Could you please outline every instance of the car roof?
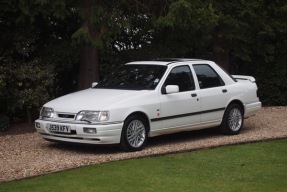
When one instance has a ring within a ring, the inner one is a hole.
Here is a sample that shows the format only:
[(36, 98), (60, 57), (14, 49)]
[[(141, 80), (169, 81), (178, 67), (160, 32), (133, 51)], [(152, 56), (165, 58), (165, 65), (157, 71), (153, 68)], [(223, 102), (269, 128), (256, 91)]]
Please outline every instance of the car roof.
[(134, 65), (132, 64), (138, 65), (136, 64), (143, 65), (161, 65), (165, 66), (171, 64), (182, 62), (186, 62), (199, 63), (206, 62), (204, 63), (209, 63), (212, 61), (199, 59), (183, 58), (164, 58), (162, 59), (158, 59), (147, 61), (136, 61), (127, 63), (126, 65)]

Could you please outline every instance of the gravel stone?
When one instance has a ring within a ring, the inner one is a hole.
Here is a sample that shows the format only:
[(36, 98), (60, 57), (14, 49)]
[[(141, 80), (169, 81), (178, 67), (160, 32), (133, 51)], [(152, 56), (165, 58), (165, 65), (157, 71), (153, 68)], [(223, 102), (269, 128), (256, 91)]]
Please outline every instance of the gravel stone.
[(240, 135), (228, 136), (219, 134), (215, 128), (197, 131), (193, 131), (150, 138), (145, 149), (141, 151), (128, 153), (120, 151), (117, 146), (108, 146), (86, 145), (55, 143), (46, 141), (36, 133), (34, 128), (30, 126), (30, 131), (27, 132), (21, 131), (21, 126), (16, 133), (0, 133), (0, 182), (4, 182), (13, 180), (17, 180), (49, 173), (61, 171), (78, 167), (102, 163), (127, 159), (162, 155), (171, 153), (175, 153), (187, 151), (192, 151), (205, 148), (210, 148), (227, 145), (260, 141), (282, 138), (287, 138), (287, 106), (282, 106), (278, 107), (264, 107), (254, 116), (244, 120), (244, 125)]

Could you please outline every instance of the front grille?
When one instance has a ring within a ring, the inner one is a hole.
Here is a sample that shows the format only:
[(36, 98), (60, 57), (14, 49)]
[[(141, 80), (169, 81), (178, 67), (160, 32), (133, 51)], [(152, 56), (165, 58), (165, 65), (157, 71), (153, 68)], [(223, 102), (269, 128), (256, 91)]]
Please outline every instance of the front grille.
[(63, 118), (65, 118), (74, 119), (75, 115), (73, 114), (68, 114), (60, 113), (59, 112), (58, 117)]

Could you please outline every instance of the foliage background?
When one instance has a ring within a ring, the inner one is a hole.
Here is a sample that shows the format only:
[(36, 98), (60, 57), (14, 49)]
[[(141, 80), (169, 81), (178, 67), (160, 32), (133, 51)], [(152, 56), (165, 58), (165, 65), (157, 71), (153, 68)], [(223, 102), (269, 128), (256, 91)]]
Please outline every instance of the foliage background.
[(37, 117), (41, 106), (50, 99), (81, 89), (86, 88), (94, 81), (98, 80), (116, 66), (132, 60), (145, 60), (155, 58), (177, 57), (211, 59), (215, 61), (232, 74), (252, 75), (256, 78), (259, 89), (259, 96), (264, 105), (287, 105), (287, 65), (287, 5), (284, 1), (276, 0), (233, 0), (229, 1), (217, 0), (167, 0), (163, 1), (143, 0), (113, 0), (109, 1), (89, 0), (78, 1), (56, 0), (1, 0), (0, 6), (0, 117), (3, 127), (7, 127), (7, 117), (11, 122), (24, 121), (32, 121)]

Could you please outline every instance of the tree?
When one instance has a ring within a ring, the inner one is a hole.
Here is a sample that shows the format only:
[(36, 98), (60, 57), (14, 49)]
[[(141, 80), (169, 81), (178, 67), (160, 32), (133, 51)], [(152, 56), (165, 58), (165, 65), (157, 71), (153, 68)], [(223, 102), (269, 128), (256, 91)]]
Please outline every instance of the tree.
[(259, 89), (259, 95), (262, 101), (266, 105), (287, 105), (287, 87), (286, 83), (287, 79), (287, 68), (286, 64), (287, 58), (287, 40), (286, 42), (287, 34), (287, 22), (286, 24), (287, 7), (286, 3), (282, 1), (268, 1), (266, 0), (261, 3), (259, 9), (261, 11), (257, 14), (262, 18), (259, 23), (260, 28), (254, 36), (253, 52), (252, 59), (253, 63), (249, 66), (248, 70), (253, 71), (257, 78)]
[[(0, 44), (0, 116), (9, 116), (11, 120), (15, 114), (27, 113), (28, 120), (30, 114), (47, 100), (76, 90), (90, 87), (91, 83), (98, 80), (118, 64), (133, 60), (142, 60), (169, 57), (180, 57), (212, 59), (232, 73), (238, 73), (256, 76), (259, 88), (259, 93), (264, 103), (279, 105), (286, 104), (286, 59), (286, 34), (287, 26), (286, 22), (287, 8), (285, 1), (253, 0), (226, 1), (218, 0), (167, 0), (163, 1), (145, 0), (113, 0), (109, 1), (91, 0), (77, 1), (57, 0), (53, 1), (39, 0), (1, 0), (0, 5), (0, 27), (1, 31)], [(33, 67), (37, 73), (32, 72)]]
[(157, 20), (156, 25), (158, 33), (154, 38), (153, 44), (157, 45), (157, 44), (161, 45), (164, 49), (157, 49), (160, 51), (159, 55), (163, 55), (166, 57), (193, 57), (210, 58), (210, 54), (205, 54), (209, 52), (208, 46), (211, 39), (211, 32), (216, 24), (217, 26), (218, 17), (215, 13), (213, 8), (209, 1), (201, 2), (203, 1), (196, 1), (178, 0), (180, 1), (175, 1), (170, 4), (167, 14), (159, 17)]
[(28, 123), (32, 121), (31, 113), (36, 109), (38, 114), (39, 107), (48, 100), (53, 97), (53, 87), (55, 80), (55, 71), (57, 63), (51, 63), (51, 59), (54, 54), (47, 54), (47, 50), (51, 48), (51, 45), (61, 42), (62, 39), (65, 39), (65, 35), (59, 34), (59, 30), (52, 30), (57, 24), (61, 19), (57, 19), (63, 17), (64, 13), (61, 1), (54, 1), (54, 4), (49, 4), (45, 1), (13, 1), (1, 0), (0, 22), (1, 34), (0, 41), (1, 45), (0, 49), (1, 79), (0, 87), (1, 91), (0, 100), (1, 104), (0, 113), (9, 116), (11, 120), (19, 118), (23, 119), (23, 114), (26, 114)]

